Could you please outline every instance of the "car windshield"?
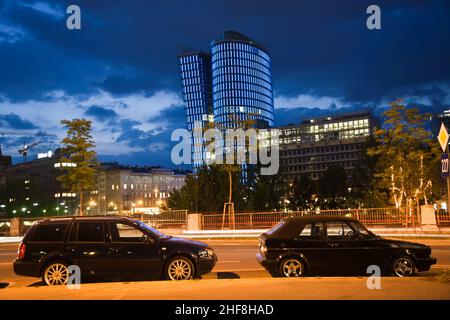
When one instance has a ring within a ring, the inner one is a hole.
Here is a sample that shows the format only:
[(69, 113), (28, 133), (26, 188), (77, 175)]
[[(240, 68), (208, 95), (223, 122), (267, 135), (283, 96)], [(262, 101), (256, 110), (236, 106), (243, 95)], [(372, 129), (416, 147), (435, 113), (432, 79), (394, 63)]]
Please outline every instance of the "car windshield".
[(266, 234), (270, 235), (272, 234), (282, 227), (286, 222), (287, 221), (282, 221), (267, 231)]
[(150, 232), (160, 238), (168, 238), (171, 237), (167, 235), (152, 227), (140, 221), (136, 220), (135, 222), (142, 228)]
[(360, 235), (367, 236), (373, 236), (376, 234), (374, 234), (370, 231), (362, 224), (358, 222), (353, 222), (353, 225), (354, 227)]

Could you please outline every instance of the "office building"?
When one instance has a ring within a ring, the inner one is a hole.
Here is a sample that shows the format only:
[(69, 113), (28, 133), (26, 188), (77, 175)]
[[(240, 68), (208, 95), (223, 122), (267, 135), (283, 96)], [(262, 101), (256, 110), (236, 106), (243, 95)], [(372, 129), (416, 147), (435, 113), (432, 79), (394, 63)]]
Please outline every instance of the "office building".
[(160, 168), (147, 168), (129, 167), (117, 165), (112, 166), (104, 166), (98, 174), (97, 181), (97, 190), (90, 193), (88, 202), (92, 204), (88, 209), (93, 212), (96, 211), (100, 214), (112, 214), (129, 215), (135, 213), (142, 213), (147, 214), (156, 213), (159, 208), (166, 205), (171, 192), (175, 189), (180, 189), (184, 184), (186, 175), (169, 170)]
[(347, 182), (351, 186), (353, 170), (357, 168), (363, 170), (367, 170), (366, 150), (369, 140), (373, 133), (373, 129), (376, 121), (369, 112), (364, 111), (327, 117), (303, 120), (299, 125), (291, 125), (280, 127), (280, 174), (289, 179), (298, 178), (302, 175), (308, 175), (313, 179), (319, 179), (329, 166), (339, 166), (345, 169), (347, 176)]
[[(192, 132), (195, 123), (204, 129), (208, 123), (221, 130), (249, 126), (256, 128), (267, 128), (273, 126), (274, 116), (273, 96), (271, 66), (271, 59), (268, 52), (262, 45), (239, 33), (232, 31), (226, 31), (221, 39), (212, 41), (209, 53), (193, 50), (184, 50), (178, 56), (183, 96), (185, 107), (187, 128)], [(201, 139), (196, 140), (192, 137), (192, 161), (194, 170), (203, 164), (207, 156)]]

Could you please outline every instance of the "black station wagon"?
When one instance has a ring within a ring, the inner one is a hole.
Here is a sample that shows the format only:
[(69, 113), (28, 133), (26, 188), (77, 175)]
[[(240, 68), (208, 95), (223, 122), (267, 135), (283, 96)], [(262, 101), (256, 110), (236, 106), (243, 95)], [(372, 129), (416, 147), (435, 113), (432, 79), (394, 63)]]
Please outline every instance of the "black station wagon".
[(384, 239), (367, 230), (360, 222), (355, 219), (347, 217), (325, 216), (305, 216), (286, 219), (259, 237), (260, 252), (256, 255), (258, 262), (270, 272), (272, 276), (297, 277), (309, 274), (366, 274), (368, 266), (374, 265), (379, 266), (382, 273), (402, 277), (412, 276), (415, 271), (428, 271), (432, 265), (436, 263), (436, 259), (430, 257), (431, 248), (426, 245), (404, 241)]
[(13, 265), (15, 273), (19, 275), (40, 277), (48, 285), (59, 285), (68, 283), (70, 265), (79, 266), (82, 278), (90, 276), (143, 276), (164, 276), (168, 279), (175, 280), (184, 280), (194, 278), (211, 271), (217, 260), (215, 253), (204, 243), (165, 235), (157, 230), (139, 221), (121, 217), (94, 217), (75, 217), (48, 219), (37, 222), (27, 233), (19, 247), (18, 256)]

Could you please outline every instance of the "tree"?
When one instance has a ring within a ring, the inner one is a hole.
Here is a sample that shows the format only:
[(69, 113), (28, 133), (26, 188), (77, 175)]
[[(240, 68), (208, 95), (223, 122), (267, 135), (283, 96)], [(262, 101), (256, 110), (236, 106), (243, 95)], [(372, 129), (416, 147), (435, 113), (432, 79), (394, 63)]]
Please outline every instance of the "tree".
[(92, 190), (96, 184), (96, 172), (98, 167), (98, 163), (96, 158), (95, 145), (91, 135), (91, 121), (84, 119), (74, 119), (72, 120), (62, 120), (61, 122), (67, 129), (67, 136), (61, 141), (64, 146), (62, 150), (63, 156), (60, 161), (72, 164), (72, 166), (61, 166), (65, 173), (57, 178), (63, 185), (67, 189), (79, 195), (79, 215), (83, 215), (83, 192)]
[[(222, 165), (211, 165), (199, 168), (196, 175), (187, 175), (185, 183), (181, 189), (172, 191), (168, 201), (168, 206), (173, 209), (186, 209), (195, 212), (222, 212), (224, 199), (229, 195), (229, 189), (230, 185), (228, 179), (229, 174)], [(240, 182), (240, 174), (237, 172), (232, 174), (231, 178), (233, 182), (231, 192), (237, 209), (242, 211), (245, 207), (245, 202), (243, 198), (245, 194), (243, 187)]]
[(328, 209), (332, 209), (341, 208), (345, 203), (345, 199), (348, 194), (347, 175), (344, 168), (337, 166), (329, 166), (322, 176), (319, 181), (319, 197), (321, 205), (321, 208)]
[(317, 183), (313, 180), (306, 174), (302, 174), (301, 176), (292, 180), (285, 184), (286, 193), (286, 197), (288, 201), (288, 208), (296, 211), (301, 210), (313, 209), (315, 204), (314, 201), (315, 197), (317, 194)]
[(429, 115), (419, 113), (418, 109), (405, 107), (401, 99), (390, 103), (390, 107), (384, 114), (386, 118), (382, 128), (375, 131), (376, 146), (368, 149), (368, 156), (377, 157), (375, 177), (375, 188), (380, 192), (387, 192), (397, 208), (405, 205), (412, 206), (415, 200), (426, 204), (432, 199), (438, 185), (440, 153), (438, 143), (432, 137), (431, 133), (425, 127), (425, 121), (429, 119)]

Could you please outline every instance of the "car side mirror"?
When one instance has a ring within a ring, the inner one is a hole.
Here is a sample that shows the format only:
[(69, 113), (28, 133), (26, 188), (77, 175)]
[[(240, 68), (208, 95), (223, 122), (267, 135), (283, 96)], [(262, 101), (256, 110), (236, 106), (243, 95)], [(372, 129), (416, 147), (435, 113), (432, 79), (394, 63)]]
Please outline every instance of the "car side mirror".
[(152, 245), (155, 243), (155, 240), (151, 237), (147, 235), (143, 235), (143, 239), (142, 237), (143, 242), (146, 242)]

